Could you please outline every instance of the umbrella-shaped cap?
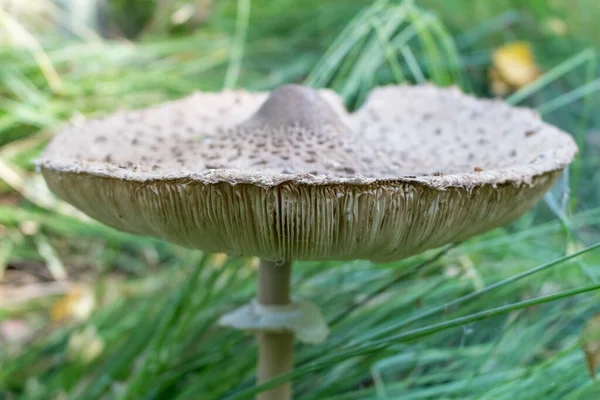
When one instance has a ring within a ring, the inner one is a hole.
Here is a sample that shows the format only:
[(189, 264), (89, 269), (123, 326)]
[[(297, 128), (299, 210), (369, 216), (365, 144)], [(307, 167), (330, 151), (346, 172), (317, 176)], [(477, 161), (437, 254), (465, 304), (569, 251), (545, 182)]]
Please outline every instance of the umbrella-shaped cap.
[(511, 107), (500, 101), (475, 99), (454, 88), (442, 89), (431, 86), (390, 86), (376, 89), (356, 113), (348, 113), (336, 93), (289, 84), (269, 93), (227, 91), (220, 93), (197, 93), (184, 99), (141, 110), (123, 112), (67, 128), (56, 136), (38, 162), (49, 186), (55, 193), (99, 221), (125, 231), (158, 237), (184, 246), (206, 250), (258, 256), (267, 259), (349, 259), (394, 260), (489, 230), (524, 214), (551, 186), (562, 169), (571, 162), (578, 149), (570, 136), (543, 122), (532, 110)]

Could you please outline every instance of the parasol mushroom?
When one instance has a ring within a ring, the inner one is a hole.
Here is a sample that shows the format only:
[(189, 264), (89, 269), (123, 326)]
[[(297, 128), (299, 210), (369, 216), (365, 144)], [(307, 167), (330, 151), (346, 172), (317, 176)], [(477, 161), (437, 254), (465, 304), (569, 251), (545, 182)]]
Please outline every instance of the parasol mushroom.
[[(292, 260), (339, 260), (366, 259), (377, 262), (398, 260), (441, 245), (466, 239), (507, 223), (522, 215), (543, 196), (578, 151), (572, 137), (543, 122), (533, 110), (511, 107), (501, 101), (476, 99), (455, 88), (438, 88), (430, 84), (417, 86), (388, 86), (375, 89), (357, 112), (348, 114), (335, 92), (288, 84), (266, 94), (227, 90), (221, 93), (197, 93), (183, 99), (137, 111), (125, 111), (68, 128), (56, 136), (37, 162), (51, 191), (98, 221), (120, 230), (155, 237), (193, 249), (260, 257), (257, 299), (221, 318), (221, 324), (256, 333), (259, 338), (258, 383), (292, 370), (293, 336), (307, 343), (321, 342), (327, 335), (327, 327), (318, 309), (312, 303), (290, 297), (289, 283)], [(291, 399), (289, 383), (261, 393), (259, 399)]]

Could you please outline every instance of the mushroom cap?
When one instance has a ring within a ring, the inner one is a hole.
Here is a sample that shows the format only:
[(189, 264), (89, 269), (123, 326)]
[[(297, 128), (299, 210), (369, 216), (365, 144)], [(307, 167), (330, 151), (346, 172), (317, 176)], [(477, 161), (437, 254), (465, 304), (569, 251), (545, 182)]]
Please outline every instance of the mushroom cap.
[(388, 86), (375, 89), (360, 110), (348, 114), (339, 96), (330, 90), (315, 90), (295, 85), (285, 85), (270, 93), (237, 90), (218, 93), (196, 93), (183, 99), (140, 110), (125, 111), (65, 128), (51, 142), (37, 163), (52, 191), (96, 220), (123, 231), (160, 238), (189, 248), (256, 256), (270, 260), (290, 260), (367, 259), (375, 261), (392, 261), (476, 235), (505, 224), (522, 215), (540, 199), (578, 152), (571, 136), (546, 123), (533, 110), (512, 107), (498, 100), (479, 99), (462, 93), (458, 88), (439, 88), (428, 84), (416, 86)]

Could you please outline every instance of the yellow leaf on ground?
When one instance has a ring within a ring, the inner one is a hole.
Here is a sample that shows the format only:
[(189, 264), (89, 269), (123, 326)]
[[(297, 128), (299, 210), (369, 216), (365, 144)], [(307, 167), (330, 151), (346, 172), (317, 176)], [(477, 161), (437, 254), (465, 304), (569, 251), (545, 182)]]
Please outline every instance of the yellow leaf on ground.
[(50, 313), (51, 317), (54, 322), (62, 322), (68, 320), (82, 321), (87, 319), (91, 314), (96, 304), (94, 294), (90, 288), (83, 286), (74, 286), (70, 291), (70, 292), (56, 301), (51, 308)]
[(492, 59), (492, 65), (489, 71), (489, 76), (492, 92), (498, 96), (504, 96), (510, 91), (519, 89), (529, 84), (539, 77), (541, 72), (535, 61), (531, 47), (527, 42), (517, 41), (505, 45), (498, 48), (493, 52)]

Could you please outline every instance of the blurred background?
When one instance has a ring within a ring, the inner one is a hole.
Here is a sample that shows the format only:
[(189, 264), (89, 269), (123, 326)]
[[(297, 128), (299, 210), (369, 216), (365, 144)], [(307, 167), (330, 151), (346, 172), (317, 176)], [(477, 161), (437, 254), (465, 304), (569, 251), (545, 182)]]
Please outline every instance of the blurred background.
[(297, 264), (293, 280), (295, 292), (319, 304), (332, 327), (331, 337), (319, 346), (298, 346), (295, 390), (301, 399), (600, 399), (594, 372), (600, 359), (600, 268), (599, 263), (600, 181), (598, 152), (600, 148), (599, 76), (600, 8), (596, 0), (377, 1), (357, 0), (0, 0), (0, 399), (238, 399), (253, 398), (255, 342), (251, 336), (214, 326), (219, 316), (253, 297), (256, 260), (186, 250), (150, 239), (123, 234), (90, 220), (50, 195), (31, 162), (63, 122), (107, 114), (120, 108), (137, 108), (184, 96), (194, 91), (239, 87), (264, 91), (290, 81), (340, 91), (350, 109), (359, 106), (373, 87), (394, 82), (433, 82), (441, 86), (456, 85), (479, 96), (504, 98), (509, 103), (538, 109), (545, 120), (573, 134), (581, 149), (579, 157), (544, 201), (517, 222), (455, 246), (439, 249), (396, 263), (374, 265), (364, 261)]

